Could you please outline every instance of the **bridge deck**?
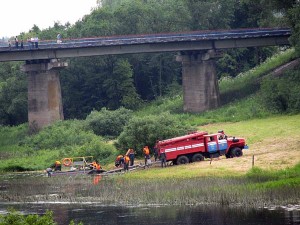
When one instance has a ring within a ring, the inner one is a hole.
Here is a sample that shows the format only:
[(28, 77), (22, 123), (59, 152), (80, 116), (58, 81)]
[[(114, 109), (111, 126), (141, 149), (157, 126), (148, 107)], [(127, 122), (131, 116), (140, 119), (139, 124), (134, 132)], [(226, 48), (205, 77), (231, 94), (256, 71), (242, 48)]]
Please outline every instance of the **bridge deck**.
[[(30, 48), (27, 42), (24, 42), (24, 48), (20, 49), (20, 43), (18, 49), (14, 47), (14, 42), (11, 43), (11, 48), (8, 47), (8, 43), (0, 42), (0, 61), (30, 60), (31, 56), (23, 54), (23, 56), (11, 55), (11, 53), (16, 52), (37, 51), (48, 50), (50, 51), (44, 54), (39, 54), (31, 58), (36, 60), (39, 56), (43, 59), (47, 58), (45, 54), (51, 55), (50, 59), (53, 55), (61, 57), (71, 57), (70, 55), (74, 54), (74, 51), (59, 55), (56, 51), (65, 50), (72, 50), (95, 47), (109, 47), (116, 46), (128, 48), (130, 46), (134, 47), (140, 45), (152, 45), (157, 48), (162, 48), (163, 44), (174, 44), (167, 49), (161, 51), (169, 51), (173, 50), (176, 51), (185, 49), (185, 47), (179, 48), (178, 45), (183, 45), (190, 46), (190, 47), (185, 50), (198, 49), (210, 49), (214, 47), (217, 48), (213, 42), (220, 41), (248, 40), (262, 38), (288, 38), (291, 34), (291, 30), (288, 28), (266, 28), (262, 29), (248, 29), (228, 30), (206, 31), (199, 31), (176, 33), (149, 34), (137, 35), (115, 36), (90, 38), (70, 39), (66, 39), (60, 44), (56, 43), (56, 40), (39, 40), (38, 49), (34, 48)], [(110, 53), (113, 54), (135, 53), (135, 51), (129, 50), (124, 50), (119, 53)], [(191, 46), (192, 43), (203, 43), (207, 45), (203, 47)], [(90, 51), (82, 55), (74, 55), (74, 57), (90, 55), (97, 55)], [(147, 50), (145, 47), (144, 52), (151, 52), (153, 50)], [(136, 52), (143, 52), (143, 50), (140, 50)], [(277, 44), (276, 42), (269, 45)], [(250, 46), (254, 46), (253, 42)], [(244, 46), (236, 46), (240, 48)]]

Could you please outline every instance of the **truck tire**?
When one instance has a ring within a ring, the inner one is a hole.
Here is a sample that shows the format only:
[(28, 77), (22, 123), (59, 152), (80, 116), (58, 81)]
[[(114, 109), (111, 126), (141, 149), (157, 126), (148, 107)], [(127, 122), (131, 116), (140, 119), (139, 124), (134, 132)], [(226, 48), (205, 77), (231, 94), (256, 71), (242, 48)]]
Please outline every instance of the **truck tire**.
[(230, 153), (231, 157), (241, 157), (243, 154), (242, 150), (240, 149), (242, 148), (236, 147), (231, 150), (231, 155)]
[(187, 156), (179, 156), (177, 160), (177, 165), (184, 164), (190, 163), (189, 162), (189, 160)]
[(198, 154), (193, 155), (192, 160), (192, 162), (197, 162), (205, 160), (204, 159), (203, 155), (200, 153), (196, 153)]

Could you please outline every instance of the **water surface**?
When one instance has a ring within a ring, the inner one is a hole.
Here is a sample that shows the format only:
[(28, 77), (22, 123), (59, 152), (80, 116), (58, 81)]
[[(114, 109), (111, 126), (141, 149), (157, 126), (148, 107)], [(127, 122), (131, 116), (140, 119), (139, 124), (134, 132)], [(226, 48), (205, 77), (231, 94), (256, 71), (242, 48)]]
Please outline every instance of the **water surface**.
[(282, 209), (284, 208), (260, 209), (245, 209), (241, 207), (236, 207), (232, 208), (228, 207), (210, 206), (130, 206), (125, 207), (115, 206), (106, 206), (94, 204), (61, 204), (57, 203), (35, 204), (14, 204), (0, 203), (0, 211), (2, 214), (7, 212), (6, 209), (11, 206), (25, 214), (33, 214), (31, 213), (43, 214), (47, 210), (53, 210), (54, 220), (60, 225), (67, 225), (73, 219), (76, 223), (81, 221), (86, 225), (104, 224), (111, 225), (117, 224), (124, 225), (158, 225), (162, 224), (167, 225), (243, 225), (300, 225), (300, 209), (295, 208)]

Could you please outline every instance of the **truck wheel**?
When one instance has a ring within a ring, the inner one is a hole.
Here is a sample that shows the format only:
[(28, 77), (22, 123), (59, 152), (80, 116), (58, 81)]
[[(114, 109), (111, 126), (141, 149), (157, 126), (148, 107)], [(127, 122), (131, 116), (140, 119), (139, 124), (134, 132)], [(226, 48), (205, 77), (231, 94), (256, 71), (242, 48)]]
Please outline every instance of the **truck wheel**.
[(187, 156), (179, 156), (177, 160), (177, 164), (180, 165), (181, 164), (185, 164), (189, 163), (189, 160)]
[(195, 154), (192, 158), (192, 162), (197, 162), (205, 160), (204, 159), (203, 155), (199, 153)]
[(234, 147), (231, 151), (231, 157), (239, 157), (243, 155), (243, 153), (241, 149), (242, 148), (237, 147), (235, 149)]

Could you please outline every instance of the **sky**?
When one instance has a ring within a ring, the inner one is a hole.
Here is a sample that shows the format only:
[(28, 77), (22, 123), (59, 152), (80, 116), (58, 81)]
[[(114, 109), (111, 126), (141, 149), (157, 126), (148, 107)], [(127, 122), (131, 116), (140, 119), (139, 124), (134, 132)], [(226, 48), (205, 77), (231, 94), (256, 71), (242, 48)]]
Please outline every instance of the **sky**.
[(67, 22), (73, 24), (87, 14), (90, 14), (92, 8), (97, 7), (97, 0), (32, 0), (28, 1), (24, 0), (15, 0), (11, 1), (7, 0), (2, 0), (0, 3), (0, 38), (5, 37), (10, 37), (19, 35), (22, 32), (27, 32), (36, 24), (41, 30), (53, 26), (55, 22), (59, 22), (63, 25)]

